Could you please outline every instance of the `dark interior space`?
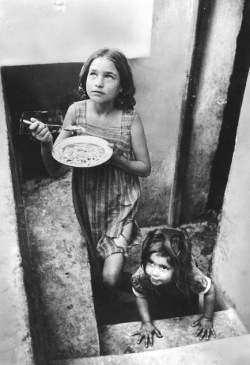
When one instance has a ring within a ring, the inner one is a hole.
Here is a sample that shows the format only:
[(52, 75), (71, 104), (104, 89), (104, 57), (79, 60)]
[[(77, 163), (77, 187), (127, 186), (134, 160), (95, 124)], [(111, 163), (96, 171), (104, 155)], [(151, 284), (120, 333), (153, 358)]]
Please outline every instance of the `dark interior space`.
[[(94, 296), (95, 309), (97, 322), (99, 326), (106, 325), (139, 321), (141, 320), (137, 308), (134, 294), (130, 294), (125, 292), (109, 292), (96, 292)], [(154, 320), (179, 317), (196, 314), (198, 313), (198, 296), (191, 293), (189, 297), (185, 297), (182, 293), (176, 291), (174, 294), (167, 292), (163, 295), (157, 297), (153, 295), (149, 300), (149, 306), (153, 321)]]
[(229, 89), (227, 103), (224, 111), (222, 127), (220, 134), (218, 147), (215, 156), (211, 176), (211, 182), (207, 206), (208, 210), (213, 210), (219, 213), (222, 208), (225, 190), (227, 183), (232, 159), (235, 146), (235, 141), (240, 113), (244, 92), (248, 75), (250, 63), (250, 3), (246, 1), (243, 16), (242, 24), (237, 41), (236, 55)]
[[(78, 76), (81, 64), (79, 63), (69, 63), (65, 64), (56, 64), (36, 65), (18, 66), (2, 67), (1, 71), (2, 75), (5, 103), (10, 123), (9, 128), (12, 138), (21, 180), (27, 179), (48, 177), (43, 164), (40, 152), (40, 144), (36, 142), (32, 139), (25, 126), (19, 122), (23, 115), (26, 118), (35, 117), (47, 123), (52, 123), (60, 124), (62, 121), (67, 109), (70, 104), (79, 99), (78, 88)], [(56, 139), (58, 131), (54, 130), (53, 134)]]

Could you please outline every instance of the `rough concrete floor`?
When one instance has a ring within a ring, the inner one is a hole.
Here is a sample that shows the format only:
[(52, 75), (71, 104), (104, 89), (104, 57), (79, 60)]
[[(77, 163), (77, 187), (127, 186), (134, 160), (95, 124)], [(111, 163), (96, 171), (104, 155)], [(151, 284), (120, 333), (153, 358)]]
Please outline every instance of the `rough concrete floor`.
[[(84, 269), (88, 263), (86, 252), (81, 249), (82, 242), (80, 230), (74, 214), (71, 199), (71, 173), (59, 180), (44, 179), (34, 180), (27, 180), (23, 185), (23, 191), (27, 228), (30, 239), (30, 247), (33, 264), (33, 268), (40, 294), (41, 305), (44, 317), (49, 357), (55, 359), (96, 355), (96, 335), (93, 323), (94, 315), (89, 273)], [(216, 239), (218, 223), (216, 216), (211, 213), (194, 223), (183, 226), (187, 229), (192, 240), (192, 251), (201, 270), (206, 274), (209, 270), (210, 261)], [(123, 293), (109, 295), (105, 298), (100, 297), (96, 306), (97, 324), (106, 324), (130, 322), (139, 320), (133, 295)], [(140, 264), (140, 247), (135, 247), (125, 266), (125, 272), (133, 273)], [(144, 236), (151, 227), (147, 227), (142, 230)], [(85, 293), (87, 289), (87, 296), (80, 295), (81, 291)], [(83, 344), (88, 341), (87, 349)], [(86, 320), (86, 310), (89, 313)]]
[(41, 317), (44, 321), (39, 327), (46, 346), (46, 354), (49, 359), (61, 359), (85, 356), (95, 356), (99, 353), (98, 333), (96, 324), (92, 293), (90, 271), (86, 246), (81, 234), (77, 220), (74, 213), (71, 196), (71, 178), (70, 174), (59, 180), (46, 179), (26, 181), (23, 186), (23, 194), (25, 209), (26, 226), (32, 265), (32, 269), (36, 284), (36, 291), (39, 298)]

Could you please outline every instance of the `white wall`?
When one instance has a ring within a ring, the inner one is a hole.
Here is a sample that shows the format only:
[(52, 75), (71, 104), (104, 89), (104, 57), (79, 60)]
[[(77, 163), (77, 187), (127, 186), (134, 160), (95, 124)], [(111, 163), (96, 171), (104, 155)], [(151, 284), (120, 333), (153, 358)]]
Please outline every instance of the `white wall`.
[(214, 278), (218, 287), (218, 294), (224, 298), (228, 304), (233, 306), (241, 317), (248, 330), (250, 330), (250, 292), (249, 288), (250, 278), (250, 215), (249, 211), (250, 203), (250, 125), (250, 111), (249, 107), (250, 93), (250, 80), (248, 77), (239, 123), (237, 134), (236, 145), (224, 201), (223, 212), (220, 232), (216, 248), (214, 254)]
[(1, 56), (0, 60), (2, 65), (14, 65), (67, 62), (83, 62), (94, 51), (105, 46), (121, 48), (128, 58), (143, 57), (150, 55), (150, 46), (153, 5), (153, 0), (43, 0), (0, 0), (0, 28)]

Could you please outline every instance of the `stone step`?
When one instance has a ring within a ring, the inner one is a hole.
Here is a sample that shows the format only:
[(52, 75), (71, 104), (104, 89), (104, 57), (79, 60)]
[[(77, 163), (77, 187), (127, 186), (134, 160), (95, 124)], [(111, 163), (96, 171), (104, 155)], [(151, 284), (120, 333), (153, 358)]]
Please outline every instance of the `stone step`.
[[(140, 327), (140, 322), (132, 322), (113, 325), (105, 325), (100, 328), (100, 338), (101, 356), (84, 358), (54, 361), (51, 365), (111, 365), (124, 364), (135, 365), (143, 363), (144, 365), (151, 364), (154, 358), (153, 364), (165, 364), (167, 360), (184, 359), (187, 353), (189, 357), (194, 356), (194, 362), (189, 362), (193, 365), (198, 364), (202, 359), (202, 364), (209, 364), (213, 363), (222, 364), (231, 364), (231, 362), (214, 362), (224, 355), (226, 360), (229, 350), (229, 354), (232, 346), (240, 357), (242, 352), (236, 347), (244, 348), (242, 360), (247, 355), (248, 362), (240, 362), (241, 365), (250, 363), (250, 337), (247, 330), (240, 320), (233, 308), (215, 312), (214, 321), (214, 325), (217, 334), (217, 338), (211, 338), (210, 341), (200, 341), (195, 335), (195, 329), (191, 325), (200, 315), (181, 317), (155, 321), (156, 326), (161, 330), (163, 337), (155, 339), (153, 347), (145, 348), (144, 344), (137, 344), (137, 338), (131, 335)], [(215, 360), (209, 362), (205, 362), (207, 355), (208, 361), (210, 349)], [(243, 345), (246, 341), (249, 347), (245, 349)], [(228, 360), (236, 358), (230, 355)], [(174, 361), (169, 363), (178, 364)], [(189, 363), (185, 361), (185, 365)]]
[[(200, 318), (200, 315), (194, 315), (190, 316), (180, 317), (154, 321), (157, 328), (161, 331), (163, 338), (155, 338), (153, 347), (149, 347), (146, 349), (143, 343), (137, 345), (137, 336), (131, 336), (140, 328), (141, 322), (134, 322), (103, 326), (99, 329), (100, 345), (100, 351), (101, 355), (120, 355), (130, 353), (146, 352), (150, 351), (195, 344), (200, 341), (195, 335), (197, 329), (190, 325), (197, 319)], [(213, 337), (210, 341), (247, 334), (248, 332), (238, 317), (235, 311), (231, 308), (226, 310), (215, 312), (214, 321), (214, 326), (217, 336), (215, 340)]]
[(185, 346), (145, 352), (120, 355), (114, 355), (76, 359), (51, 362), (53, 363), (50, 365), (142, 365), (164, 365), (168, 364), (183, 365), (209, 365), (213, 364), (220, 365), (246, 365), (250, 364), (250, 334), (245, 335), (215, 340), (217, 341), (207, 341)]

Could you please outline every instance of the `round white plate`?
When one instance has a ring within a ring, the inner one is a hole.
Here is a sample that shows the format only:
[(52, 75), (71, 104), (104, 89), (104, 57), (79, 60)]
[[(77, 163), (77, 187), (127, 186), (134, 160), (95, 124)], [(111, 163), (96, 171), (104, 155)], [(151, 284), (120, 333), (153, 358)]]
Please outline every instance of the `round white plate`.
[(113, 150), (108, 146), (108, 142), (102, 138), (90, 136), (72, 136), (64, 139), (57, 143), (53, 146), (52, 155), (57, 161), (65, 165), (76, 167), (93, 167), (102, 164), (108, 160), (112, 156)]

